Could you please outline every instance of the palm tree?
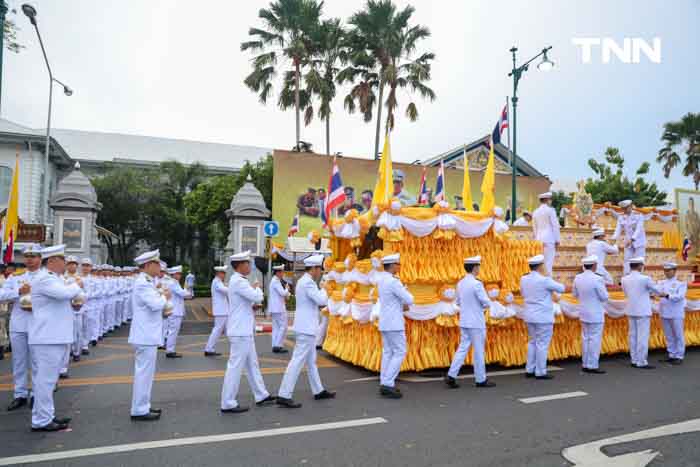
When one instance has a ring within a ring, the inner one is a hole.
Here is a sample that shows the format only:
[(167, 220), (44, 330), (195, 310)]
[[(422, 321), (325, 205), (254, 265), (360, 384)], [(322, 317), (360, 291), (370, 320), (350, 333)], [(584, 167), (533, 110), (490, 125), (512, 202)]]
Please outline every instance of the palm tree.
[(313, 51), (312, 33), (318, 26), (323, 3), (316, 0), (278, 0), (271, 3), (268, 9), (262, 8), (257, 15), (264, 24), (263, 28), (249, 28), (249, 35), (254, 39), (241, 43), (241, 51), (249, 50), (257, 55), (252, 59), (253, 71), (243, 80), (247, 87), (258, 94), (261, 102), (265, 104), (272, 90), (272, 81), (278, 71), (276, 67), (280, 59), (289, 59), (293, 68), (284, 73), (284, 89), (291, 83), (292, 95), (282, 92), (277, 103), (284, 111), (294, 105), (296, 116), (296, 147), (300, 139), (300, 113), (306, 100), (308, 104), (308, 96), (302, 96), (301, 83), (302, 68), (308, 64)]
[[(322, 22), (315, 34), (316, 53), (312, 61), (312, 65), (305, 77), (308, 90), (319, 98), (320, 102), (317, 112), (319, 118), (325, 121), (326, 139), (326, 154), (330, 154), (330, 127), (331, 103), (336, 95), (336, 78), (340, 71), (337, 64), (347, 62), (347, 49), (345, 39), (345, 32), (339, 19), (331, 19)], [(313, 108), (310, 104), (306, 111), (306, 125), (310, 122), (313, 116)]]
[(667, 144), (659, 151), (656, 161), (663, 164), (664, 177), (668, 178), (672, 170), (681, 163), (681, 157), (675, 150), (680, 146), (686, 145), (685, 158), (685, 164), (682, 170), (683, 176), (692, 176), (696, 191), (700, 186), (700, 114), (687, 113), (680, 121), (669, 122), (664, 125), (664, 132), (661, 139)]
[[(435, 93), (423, 83), (430, 79), (430, 63), (434, 58), (434, 54), (426, 53), (413, 60), (419, 41), (428, 37), (430, 33), (428, 29), (419, 25), (410, 27), (409, 21), (415, 9), (410, 5), (399, 11), (391, 0), (368, 0), (365, 9), (354, 14), (349, 21), (353, 28), (349, 36), (353, 49), (351, 66), (341, 72), (339, 80), (361, 79), (360, 84), (354, 86), (345, 101), (346, 107), (351, 112), (358, 102), (366, 122), (372, 119), (370, 103), (377, 105), (377, 116), (374, 154), (377, 159), (382, 119), (382, 106), (386, 106), (388, 110), (385, 127), (387, 131), (394, 128), (394, 112), (398, 105), (396, 94), (397, 88), (408, 88), (431, 100), (435, 99)], [(410, 102), (405, 112), (412, 122), (419, 116), (415, 103)], [(384, 91), (389, 86), (389, 95), (384, 102)], [(375, 90), (378, 95), (375, 99)]]

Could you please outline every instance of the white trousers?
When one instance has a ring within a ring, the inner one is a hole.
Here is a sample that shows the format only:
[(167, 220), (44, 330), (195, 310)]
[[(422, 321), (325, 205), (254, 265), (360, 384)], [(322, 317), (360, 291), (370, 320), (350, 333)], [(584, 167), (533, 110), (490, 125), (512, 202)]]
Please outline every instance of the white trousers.
[(589, 323), (581, 322), (582, 334), (582, 367), (589, 369), (598, 369), (599, 365), (599, 361), (602, 339), (604, 331), (604, 323)]
[(285, 338), (286, 338), (288, 325), (288, 317), (287, 312), (282, 312), (280, 313), (272, 313), (270, 314), (272, 322), (272, 348), (283, 347)]
[(647, 316), (643, 317), (629, 316), (629, 321), (628, 322), (629, 328), (628, 332), (629, 338), (629, 347), (631, 359), (631, 363), (638, 366), (644, 366), (648, 364), (647, 360), (650, 328), (650, 317)]
[(101, 300), (99, 305), (98, 312), (98, 327), (97, 329), (98, 333), (98, 337), (102, 337), (104, 333), (104, 325), (106, 312), (106, 308), (105, 301)]
[(473, 349), (473, 365), (475, 380), (478, 383), (486, 381), (485, 358), (485, 352), (486, 329), (474, 328), (460, 328), (461, 337), (459, 345), (454, 355), (447, 375), (454, 378), (458, 376), (461, 367), (464, 363), (471, 345)]
[(380, 374), (380, 385), (390, 387), (394, 387), (396, 378), (399, 376), (400, 369), (407, 352), (406, 336), (405, 331), (382, 331), (382, 354)]
[(664, 318), (662, 321), (663, 328), (666, 340), (667, 350), (669, 358), (683, 359), (685, 354), (684, 318), (674, 318), (670, 319)]
[(157, 353), (157, 346), (144, 346), (138, 345), (133, 347), (135, 348), (135, 357), (131, 412), (132, 416), (148, 415), (151, 408), (151, 396), (154, 377), (156, 369)]
[(547, 359), (549, 347), (553, 332), (553, 323), (527, 323), (528, 335), (528, 342), (526, 372), (533, 373), (537, 376), (544, 376), (547, 372)]
[(64, 375), (68, 373), (72, 344), (64, 344), (64, 354), (59, 374)]
[(239, 406), (237, 399), (242, 371), (245, 367), (248, 382), (254, 395), (255, 401), (258, 402), (268, 397), (269, 393), (266, 389), (262, 375), (259, 367), (255, 345), (254, 337), (249, 336), (245, 337), (229, 337), (230, 345), (230, 353), (224, 378), (221, 399), (221, 409), (227, 409), (234, 408)]
[(89, 340), (97, 340), (100, 334), (100, 308), (98, 304), (94, 306), (90, 307), (87, 314), (87, 318), (89, 330)]
[(296, 334), (296, 341), (292, 356), (283, 377), (278, 394), (281, 397), (291, 399), (298, 378), (304, 366), (306, 366), (309, 384), (314, 395), (323, 391), (323, 386), (321, 382), (316, 362), (316, 336), (304, 334)]
[(327, 315), (323, 314), (321, 316), (319, 327), (316, 336), (315, 346), (322, 346), (326, 336), (328, 325), (329, 320)]
[(544, 262), (546, 270), (551, 277), (552, 272), (556, 254), (556, 250), (555, 243), (543, 243), (543, 248)]
[(163, 318), (162, 329), (163, 343), (165, 343), (167, 339), (168, 331), (169, 333), (168, 318), (166, 317)]
[(82, 336), (83, 330), (84, 312), (74, 313), (73, 340), (71, 347), (72, 355), (79, 355), (82, 347)]
[(32, 364), (32, 381), (34, 400), (31, 422), (33, 428), (39, 428), (47, 425), (52, 422), (55, 416), (54, 401), (53, 394), (59, 375), (60, 369), (69, 344), (31, 344), (30, 349)]
[(114, 303), (110, 300), (105, 303), (104, 320), (103, 318), (102, 328), (103, 334), (113, 329), (114, 325)]
[(166, 341), (166, 352), (170, 353), (175, 351), (177, 339), (180, 331), (183, 318), (182, 316), (178, 316), (170, 315), (167, 320), (168, 330)]
[(206, 352), (215, 352), (216, 346), (218, 340), (226, 329), (227, 316), (214, 316), (214, 325), (204, 350)]
[(85, 307), (82, 309), (83, 313), (82, 325), (81, 336), (81, 344), (80, 342), (81, 349), (87, 349), (90, 339), (90, 318), (89, 320), (90, 307)]
[(31, 360), (30, 347), (28, 343), (28, 332), (10, 332), (10, 340), (12, 348), (12, 368), (14, 384), (14, 398), (29, 398), (28, 380), (28, 376), (31, 369)]
[(636, 247), (638, 248), (626, 247), (624, 249), (624, 256), (623, 274), (626, 275), (630, 272), (629, 260), (633, 258), (640, 257), (645, 257), (645, 247)]

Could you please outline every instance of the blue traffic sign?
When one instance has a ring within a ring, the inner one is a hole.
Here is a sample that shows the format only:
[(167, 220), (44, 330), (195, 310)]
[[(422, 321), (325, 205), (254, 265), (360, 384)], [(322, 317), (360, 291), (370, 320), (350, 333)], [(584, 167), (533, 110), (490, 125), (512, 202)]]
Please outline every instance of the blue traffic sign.
[(275, 237), (278, 235), (279, 231), (279, 226), (278, 222), (274, 221), (266, 221), (264, 224), (264, 229), (263, 229), (266, 237)]

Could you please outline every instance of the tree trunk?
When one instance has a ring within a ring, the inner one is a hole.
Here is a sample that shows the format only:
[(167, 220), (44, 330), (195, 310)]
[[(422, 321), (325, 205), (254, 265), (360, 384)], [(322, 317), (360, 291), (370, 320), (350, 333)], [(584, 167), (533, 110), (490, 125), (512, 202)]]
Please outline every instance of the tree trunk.
[(381, 121), (382, 121), (381, 116), (383, 104), (383, 92), (385, 83), (382, 77), (380, 82), (379, 93), (377, 114), (376, 131), (375, 136), (374, 159), (377, 160), (379, 159), (379, 149), (378, 151), (379, 144)]
[(330, 112), (326, 117), (326, 154), (329, 155), (331, 154), (330, 149)]
[(300, 67), (298, 61), (295, 60), (295, 102), (296, 124), (296, 146), (298, 151), (300, 151)]

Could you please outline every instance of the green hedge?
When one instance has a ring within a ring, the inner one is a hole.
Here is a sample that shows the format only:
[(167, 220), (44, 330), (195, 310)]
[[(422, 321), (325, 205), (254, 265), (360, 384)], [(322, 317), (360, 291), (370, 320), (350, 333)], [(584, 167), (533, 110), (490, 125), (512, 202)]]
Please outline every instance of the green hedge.
[(194, 288), (194, 294), (195, 298), (200, 297), (210, 297), (211, 295), (211, 290), (210, 286), (202, 285), (195, 285)]

